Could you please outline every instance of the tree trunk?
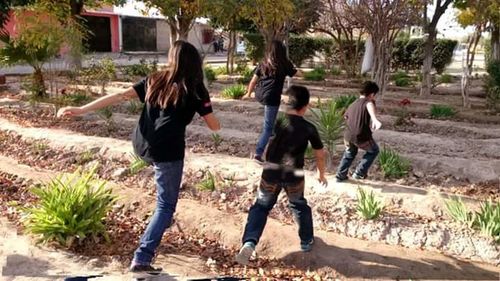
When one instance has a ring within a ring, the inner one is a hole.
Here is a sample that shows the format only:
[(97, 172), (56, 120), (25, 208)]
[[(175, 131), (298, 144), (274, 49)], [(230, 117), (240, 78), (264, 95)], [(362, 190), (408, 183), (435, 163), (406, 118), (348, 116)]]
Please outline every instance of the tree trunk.
[[(67, 64), (72, 68), (78, 69), (82, 69), (82, 53), (81, 46), (76, 46), (71, 44), (69, 53), (66, 59)], [(74, 0), (70, 0), (71, 16), (71, 20), (75, 22), (80, 22), (80, 16), (83, 10), (84, 5), (84, 1)], [(79, 40), (83, 41), (85, 34), (81, 34), (82, 38)], [(80, 43), (83, 44), (83, 42)], [(81, 31), (84, 32), (86, 31)]]
[(493, 61), (500, 61), (500, 24), (495, 24), (497, 25), (493, 25), (491, 33), (491, 52), (492, 50), (491, 59)]
[(380, 89), (379, 93), (377, 96), (380, 101), (386, 90), (387, 86), (387, 71), (390, 65), (389, 60), (390, 44), (386, 38), (382, 39), (373, 37), (374, 51), (374, 58), (372, 75), (372, 79), (376, 82)]
[(462, 63), (463, 71), (461, 83), (461, 90), (463, 101), (463, 108), (470, 108), (471, 106), (469, 98), (470, 87), (471, 82), (470, 81), (472, 76), (474, 59), (478, 43), (481, 37), (482, 30), (482, 26), (476, 26), (476, 28), (473, 35), (469, 38), (467, 51), (465, 61), (462, 58)]
[(425, 43), (424, 48), (424, 59), (422, 69), (422, 81), (420, 93), (421, 96), (427, 96), (431, 94), (432, 84), (432, 76), (431, 72), (432, 70), (433, 54), (434, 44), (436, 37), (436, 32), (435, 27), (429, 25), (429, 34)]
[(170, 31), (170, 44), (169, 49), (172, 49), (174, 45), (174, 44), (177, 40), (177, 29), (176, 24), (169, 21), (168, 23)]
[(234, 70), (235, 53), (236, 41), (236, 33), (235, 31), (231, 29), (229, 33), (229, 43), (227, 53), (227, 62), (226, 67), (227, 69), (229, 74), (233, 74)]
[(36, 91), (36, 96), (39, 97), (44, 97), (46, 94), (46, 89), (43, 75), (42, 68), (37, 66), (38, 67), (34, 67), (33, 80), (33, 87)]

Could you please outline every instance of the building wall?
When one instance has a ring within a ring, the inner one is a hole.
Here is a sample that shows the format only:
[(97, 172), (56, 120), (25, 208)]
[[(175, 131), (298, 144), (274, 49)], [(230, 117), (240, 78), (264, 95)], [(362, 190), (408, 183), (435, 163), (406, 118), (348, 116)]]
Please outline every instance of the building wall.
[(116, 14), (100, 12), (85, 11), (87, 12), (82, 13), (82, 15), (87, 16), (106, 17), (110, 19), (111, 31), (111, 51), (114, 52), (120, 52), (120, 40), (119, 21), (120, 19), (118, 15)]
[(170, 47), (170, 36), (171, 36), (169, 27), (166, 21), (164, 20), (157, 20), (156, 24), (157, 28), (157, 51), (164, 52), (168, 51)]

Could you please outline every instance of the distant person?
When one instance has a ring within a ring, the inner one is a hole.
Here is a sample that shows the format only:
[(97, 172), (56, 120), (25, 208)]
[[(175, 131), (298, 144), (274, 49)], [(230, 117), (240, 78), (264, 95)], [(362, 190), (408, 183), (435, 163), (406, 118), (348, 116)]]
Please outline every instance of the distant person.
[(224, 52), (224, 40), (223, 36), (220, 36), (218, 40), (218, 46), (219, 52)]
[(214, 39), (213, 44), (214, 49), (214, 53), (218, 53), (219, 51), (219, 44), (217, 39)]
[(281, 95), (283, 91), (284, 81), (287, 76), (291, 77), (296, 74), (297, 70), (287, 56), (286, 49), (282, 42), (278, 41), (273, 41), (270, 49), (265, 58), (255, 69), (253, 77), (248, 86), (246, 94), (244, 98), (251, 98), (251, 95), (255, 88), (255, 94), (258, 101), (264, 105), (264, 121), (263, 128), (257, 143), (253, 159), (260, 164), (264, 163), (263, 154), (272, 132), (281, 101)]
[(380, 129), (382, 125), (376, 116), (375, 97), (379, 90), (378, 84), (368, 81), (363, 84), (361, 91), (361, 96), (352, 104), (348, 108), (344, 116), (346, 127), (344, 135), (345, 151), (337, 171), (336, 178), (337, 182), (345, 181), (348, 177), (349, 169), (358, 152), (358, 148), (366, 151), (361, 161), (352, 175), (353, 179), (364, 179), (367, 175), (369, 169), (379, 152), (379, 148), (372, 135), (372, 131)]
[(155, 211), (141, 239), (131, 264), (130, 271), (140, 273), (154, 273), (162, 270), (152, 267), (151, 263), (165, 230), (171, 225), (173, 215), (176, 209), (183, 170), (185, 147), (185, 137), (186, 127), (192, 120), (196, 112), (202, 116), (208, 127), (214, 131), (220, 129), (219, 122), (213, 114), (209, 94), (203, 83), (202, 61), (198, 52), (194, 46), (184, 41), (176, 41), (169, 55), (167, 69), (151, 75), (124, 92), (105, 96), (81, 107), (64, 107), (59, 110), (58, 116), (76, 116), (97, 110), (104, 107), (134, 99), (138, 99), (144, 104), (140, 118), (132, 136), (132, 140), (135, 153), (147, 162), (153, 164), (157, 191), (157, 202)]
[(250, 258), (263, 233), (269, 213), (275, 204), (282, 189), (286, 192), (289, 202), (289, 207), (293, 213), (298, 224), (298, 232), (300, 239), (300, 250), (305, 251), (310, 251), (314, 242), (313, 229), (313, 223), (311, 211), (304, 196), (304, 154), (310, 142), (316, 157), (319, 182), (326, 186), (327, 182), (325, 175), (325, 154), (322, 143), (317, 130), (312, 124), (306, 121), (303, 117), (308, 107), (310, 96), (309, 91), (304, 86), (291, 86), (287, 91), (289, 98), (286, 124), (276, 124), (274, 135), (271, 139), (266, 154), (267, 161), (264, 165), (256, 201), (250, 209), (242, 240), (243, 245), (236, 257), (237, 262), (244, 265), (248, 264)]

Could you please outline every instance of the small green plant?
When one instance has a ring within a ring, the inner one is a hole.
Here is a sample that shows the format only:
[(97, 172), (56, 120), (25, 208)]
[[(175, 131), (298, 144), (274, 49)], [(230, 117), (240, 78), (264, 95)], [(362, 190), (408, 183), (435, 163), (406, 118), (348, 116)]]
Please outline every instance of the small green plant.
[(458, 222), (466, 225), (470, 227), (473, 225), (475, 219), (473, 213), (469, 211), (469, 210), (460, 198), (452, 198), (450, 199), (445, 201), (445, 206), (450, 217), (454, 219), (454, 220)]
[(71, 247), (76, 240), (81, 241), (87, 238), (98, 238), (99, 234), (109, 241), (106, 231), (104, 220), (107, 214), (116, 200), (116, 196), (112, 195), (112, 190), (106, 187), (106, 182), (98, 180), (94, 168), (90, 171), (82, 174), (78, 172), (69, 177), (59, 176), (55, 178), (47, 184), (32, 189), (32, 191), (39, 199), (35, 206), (24, 209), (27, 214), (23, 221), (28, 231), (33, 234), (41, 235), (41, 241), (56, 241), (65, 246)]
[(87, 163), (92, 161), (94, 158), (94, 153), (91, 151), (84, 151), (77, 156), (75, 160), (77, 165), (83, 165)]
[(350, 105), (356, 101), (357, 97), (354, 95), (347, 95), (343, 96), (340, 96), (334, 99), (334, 100), (336, 104), (336, 108), (345, 112), (345, 111)]
[(222, 75), (226, 75), (228, 74), (228, 70), (227, 70), (226, 66), (222, 66), (218, 67), (214, 69), (213, 70), (216, 75), (217, 76)]
[(129, 114), (136, 114), (141, 113), (141, 112), (143, 108), (143, 104), (136, 100), (130, 100), (126, 105), (126, 109)]
[(342, 133), (344, 120), (343, 115), (343, 111), (339, 110), (335, 101), (331, 100), (323, 104), (319, 98), (318, 100), (318, 108), (311, 108), (312, 117), (310, 120), (316, 127), (318, 129), (320, 136), (328, 151), (331, 154), (335, 153), (335, 143), (342, 137)]
[(215, 149), (219, 149), (218, 148), (223, 141), (223, 139), (218, 133), (214, 133), (211, 135), (212, 139)]
[(336, 67), (332, 67), (330, 71), (330, 73), (334, 76), (338, 76), (342, 73), (340, 68)]
[(31, 151), (36, 154), (40, 154), (45, 152), (45, 151), (49, 149), (49, 147), (48, 143), (44, 140), (35, 140), (31, 145)]
[(103, 108), (96, 111), (97, 115), (103, 120), (104, 120), (107, 127), (108, 131), (111, 131), (115, 129), (116, 125), (113, 119), (113, 114), (112, 107), (110, 106)]
[(432, 105), (430, 109), (430, 114), (432, 118), (436, 118), (437, 119), (442, 118), (453, 117), (455, 114), (456, 116), (456, 111), (451, 107), (446, 105)]
[(208, 170), (204, 172), (204, 177), (202, 181), (196, 185), (197, 188), (204, 191), (214, 191), (216, 188), (216, 179), (215, 175)]
[(453, 81), (453, 76), (449, 74), (443, 74), (439, 76), (438, 77), (438, 82), (439, 84), (443, 84), (452, 83)]
[(135, 77), (139, 76), (140, 77), (145, 77), (157, 71), (158, 71), (158, 61), (156, 60), (151, 61), (153, 62), (149, 62), (145, 59), (139, 59), (139, 64), (135, 64), (127, 66), (125, 66), (123, 71), (126, 75)]
[(485, 235), (493, 237), (498, 243), (500, 240), (500, 202), (493, 203), (491, 200), (485, 202), (481, 204), (481, 208), (475, 215), (475, 224), (481, 231)]
[(92, 100), (92, 96), (88, 95), (86, 91), (81, 89), (77, 89), (72, 92), (72, 93), (65, 95), (62, 96), (64, 104), (66, 104), (74, 106), (80, 106), (89, 102)]
[(356, 209), (359, 215), (367, 220), (372, 220), (377, 219), (380, 215), (383, 209), (383, 207), (381, 203), (375, 199), (375, 197), (372, 190), (369, 194), (363, 189), (358, 187), (358, 193), (357, 198), (358, 200)]
[(242, 77), (238, 79), (238, 83), (244, 84), (248, 84), (251, 80), (253, 77), (254, 73), (255, 72), (251, 69), (248, 68), (241, 72), (242, 76)]
[(304, 74), (304, 79), (308, 81), (322, 81), (325, 79), (326, 73), (325, 69), (320, 67), (316, 68), (315, 67), (312, 71), (306, 72)]
[(407, 77), (403, 78), (397, 78), (395, 81), (395, 85), (399, 87), (406, 87), (411, 85), (411, 81), (410, 78), (406, 78)]
[(140, 157), (134, 153), (132, 153), (129, 167), (129, 173), (132, 175), (134, 175), (145, 169), (145, 168), (149, 166), (150, 165), (146, 162)]
[(234, 85), (230, 87), (223, 90), (221, 94), (222, 97), (228, 99), (240, 99), (244, 96), (246, 92), (246, 88), (244, 85), (238, 84), (239, 85)]
[(401, 156), (396, 152), (392, 150), (387, 148), (383, 148), (380, 152), (378, 160), (384, 177), (389, 178), (401, 178), (407, 175), (411, 167), (409, 161)]
[(98, 62), (94, 61), (96, 60), (92, 60), (88, 68), (82, 70), (81, 73), (85, 83), (89, 85), (96, 84), (101, 86), (101, 94), (106, 94), (106, 87), (109, 82), (116, 78), (116, 66), (113, 60), (109, 58), (105, 58)]
[(308, 145), (305, 152), (305, 155), (304, 155), (306, 159), (313, 159), (315, 157), (313, 147), (312, 149), (311, 145)]
[(391, 76), (391, 78), (394, 82), (395, 81), (402, 78), (409, 78), (408, 74), (406, 72), (402, 71), (399, 71), (395, 73)]
[(215, 81), (217, 80), (216, 74), (214, 70), (210, 67), (205, 67), (204, 70), (205, 76), (209, 84), (211, 84)]

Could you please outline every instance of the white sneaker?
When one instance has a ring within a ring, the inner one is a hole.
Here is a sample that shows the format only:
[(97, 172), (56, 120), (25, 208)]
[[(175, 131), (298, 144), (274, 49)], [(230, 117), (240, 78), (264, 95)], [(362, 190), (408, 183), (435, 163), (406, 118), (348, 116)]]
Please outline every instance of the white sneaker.
[(236, 256), (235, 258), (236, 262), (242, 265), (248, 265), (249, 263), (250, 258), (251, 258), (255, 251), (255, 244), (252, 242), (245, 242), (243, 246), (241, 248), (239, 252)]

